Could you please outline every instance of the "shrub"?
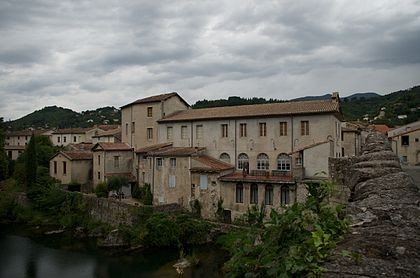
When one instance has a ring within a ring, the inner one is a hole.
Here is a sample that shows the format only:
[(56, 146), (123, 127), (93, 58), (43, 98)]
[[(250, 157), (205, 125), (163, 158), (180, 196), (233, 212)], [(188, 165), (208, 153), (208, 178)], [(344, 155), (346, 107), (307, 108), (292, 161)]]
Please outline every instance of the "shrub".
[(107, 198), (109, 193), (108, 188), (106, 183), (102, 182), (97, 185), (95, 189), (95, 193), (97, 197), (102, 197)]
[(77, 182), (73, 181), (67, 186), (68, 188), (68, 190), (73, 192), (75, 191), (80, 192), (81, 190), (81, 184)]

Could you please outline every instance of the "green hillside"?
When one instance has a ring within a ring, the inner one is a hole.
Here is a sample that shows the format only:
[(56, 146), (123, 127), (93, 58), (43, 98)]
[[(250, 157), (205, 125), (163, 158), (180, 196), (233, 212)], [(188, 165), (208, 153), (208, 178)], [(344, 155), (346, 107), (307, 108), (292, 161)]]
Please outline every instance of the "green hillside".
[(89, 110), (79, 113), (69, 109), (55, 106), (49, 106), (33, 112), (19, 119), (5, 123), (8, 129), (13, 130), (19, 130), (32, 127), (35, 128), (59, 128), (82, 127), (89, 127), (98, 124), (120, 124), (120, 110), (113, 107), (109, 107), (99, 108), (95, 110)]

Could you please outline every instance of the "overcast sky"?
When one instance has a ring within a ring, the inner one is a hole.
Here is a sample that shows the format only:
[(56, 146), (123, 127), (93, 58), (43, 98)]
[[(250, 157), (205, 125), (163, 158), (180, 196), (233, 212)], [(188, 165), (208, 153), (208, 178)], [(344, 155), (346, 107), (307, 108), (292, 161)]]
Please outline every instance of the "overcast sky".
[(120, 106), (149, 95), (176, 91), (191, 104), (200, 99), (224, 98), (230, 95), (287, 99), (309, 95), (319, 95), (335, 91), (344, 96), (357, 92), (373, 91), (383, 94), (420, 84), (420, 1), (410, 0), (295, 1), (173, 1), (126, 1), (122, 0), (80, 1), (15, 1), (1, 0), (0, 5), (0, 117), (15, 119), (45, 106), (56, 105), (79, 111), (107, 106)]

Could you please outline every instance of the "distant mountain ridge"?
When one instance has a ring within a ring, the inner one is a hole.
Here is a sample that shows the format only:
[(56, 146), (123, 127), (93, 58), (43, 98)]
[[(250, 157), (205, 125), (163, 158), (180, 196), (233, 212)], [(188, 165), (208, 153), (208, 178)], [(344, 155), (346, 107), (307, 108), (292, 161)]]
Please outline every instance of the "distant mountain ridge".
[(96, 124), (120, 124), (120, 119), (121, 117), (120, 110), (113, 107), (105, 107), (94, 110), (89, 110), (79, 113), (67, 108), (52, 106), (48, 106), (38, 110), (37, 110), (23, 117), (13, 121), (5, 122), (6, 127), (11, 130), (20, 130), (30, 128), (59, 128), (82, 127), (90, 127)]
[[(367, 115), (369, 119), (373, 119), (378, 115), (380, 110), (384, 108), (386, 117), (380, 119), (374, 120), (374, 123), (382, 123), (391, 126), (404, 124), (416, 121), (420, 119), (420, 86), (416, 86), (409, 89), (397, 91), (383, 96), (373, 92), (358, 93), (342, 98), (342, 108), (344, 119), (348, 121), (361, 120)], [(9, 130), (19, 130), (29, 128), (58, 128), (81, 127), (88, 127), (98, 124), (120, 124), (121, 118), (121, 111), (114, 107), (105, 107), (94, 110), (89, 110), (79, 113), (70, 109), (54, 106), (49, 106), (31, 113), (17, 120), (6, 122), (4, 124)], [(244, 98), (236, 96), (231, 96), (226, 99), (210, 100), (200, 100), (191, 106), (195, 109), (213, 107), (242, 105), (249, 104), (258, 104), (284, 102), (287, 100), (258, 98)], [(310, 96), (294, 99), (291, 101), (319, 100), (331, 98), (331, 93), (319, 96)], [(406, 119), (398, 119), (398, 115), (407, 115)]]

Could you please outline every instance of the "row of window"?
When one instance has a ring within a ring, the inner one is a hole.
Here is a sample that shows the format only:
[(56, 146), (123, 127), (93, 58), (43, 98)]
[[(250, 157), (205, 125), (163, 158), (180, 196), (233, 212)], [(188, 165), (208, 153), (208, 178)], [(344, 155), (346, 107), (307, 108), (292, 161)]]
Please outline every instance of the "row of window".
[[(267, 185), (265, 186), (264, 197), (264, 204), (269, 205), (273, 205), (274, 203), (274, 197), (273, 186), (271, 185)], [(290, 202), (290, 190), (288, 186), (282, 186), (280, 192), (280, 204), (289, 204)], [(236, 203), (243, 203), (244, 201), (244, 188), (243, 184), (240, 183), (236, 185), (235, 195), (235, 199)], [(251, 184), (250, 189), (250, 203), (253, 204), (258, 204), (258, 185), (256, 184)]]
[[(62, 163), (62, 167), (63, 175), (66, 175), (67, 173), (67, 165), (66, 161), (63, 161)], [(57, 161), (54, 161), (53, 170), (54, 170), (54, 174), (57, 174)]]
[[(73, 141), (74, 143), (77, 142), (77, 136), (73, 136)], [(63, 143), (66, 143), (67, 139), (66, 136), (63, 136)], [(60, 143), (61, 141), (61, 137), (57, 137), (57, 142)]]
[[(206, 175), (200, 175), (200, 183), (199, 185), (201, 190), (205, 190), (208, 189), (208, 176)], [(171, 188), (175, 188), (176, 186), (176, 176), (171, 174), (168, 177), (168, 187)], [(192, 185), (192, 190), (196, 189), (195, 188), (195, 185)]]
[[(291, 171), (291, 157), (284, 153), (282, 153), (277, 156), (277, 170), (286, 171)], [(260, 153), (257, 156), (256, 170), (269, 170), (269, 156), (264, 153)], [(249, 156), (245, 153), (239, 154), (237, 159), (238, 163), (237, 168), (241, 170), (244, 169), (249, 169)], [(230, 163), (230, 156), (226, 153), (222, 153), (219, 159), (225, 162)], [(302, 163), (302, 157), (300, 156), (296, 158), (296, 165), (301, 167)]]
[[(280, 131), (279, 136), (288, 136), (288, 122), (280, 122)], [(309, 121), (301, 121), (301, 135), (309, 135)], [(247, 123), (240, 123), (239, 128), (239, 137), (247, 137)], [(267, 136), (267, 126), (265, 122), (263, 123), (259, 123), (259, 136), (263, 137)], [(225, 138), (229, 137), (229, 133), (228, 124), (221, 124), (221, 138)], [(196, 125), (195, 129), (196, 131), (196, 139), (200, 139), (203, 138), (203, 125)], [(181, 126), (181, 139), (188, 139), (188, 126)], [(173, 139), (173, 127), (168, 125), (167, 130), (167, 139), (169, 140)], [(149, 129), (152, 130), (151, 128), (147, 128), (149, 133)], [(149, 140), (149, 135), (148, 138)]]

